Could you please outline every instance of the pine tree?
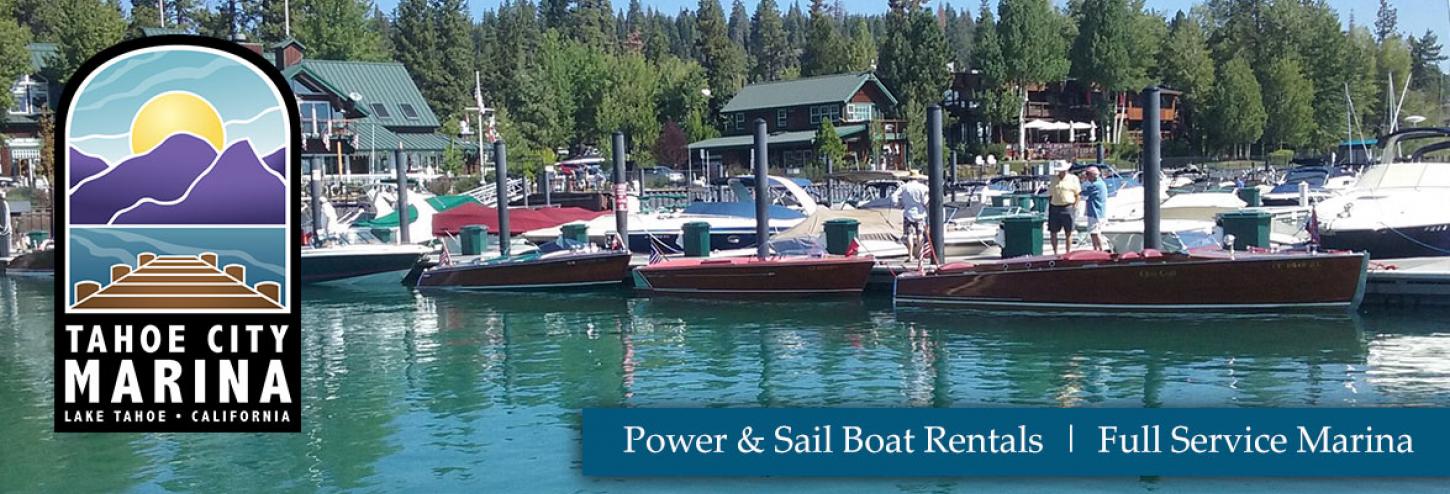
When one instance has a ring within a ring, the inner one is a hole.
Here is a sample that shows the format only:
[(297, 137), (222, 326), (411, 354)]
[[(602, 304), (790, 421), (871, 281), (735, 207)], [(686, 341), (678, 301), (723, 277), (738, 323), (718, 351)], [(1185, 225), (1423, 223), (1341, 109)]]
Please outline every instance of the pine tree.
[(808, 77), (841, 73), (850, 71), (850, 53), (845, 41), (837, 31), (835, 19), (824, 0), (812, 0), (808, 31), (801, 59), (801, 74)]
[(800, 53), (804, 48), (808, 29), (808, 21), (801, 8), (798, 0), (794, 0), (783, 18), (783, 27), (786, 32), (787, 40), (793, 52)]
[(1421, 89), (1435, 87), (1441, 77), (1439, 63), (1450, 57), (1442, 53), (1443, 48), (1434, 32), (1429, 29), (1421, 37), (1409, 39), (1409, 47), (1411, 54), (1411, 68), (1412, 86)]
[[(30, 57), (27, 47), (31, 39), (31, 32), (16, 21), (6, 18), (0, 18), (0, 80), (7, 81), (15, 81), (31, 72)], [(7, 109), (15, 107), (14, 93), (7, 91), (0, 91), (0, 108)], [(7, 112), (0, 112), (0, 128), (4, 123)]]
[(293, 23), (293, 35), (308, 48), (308, 56), (321, 59), (378, 61), (384, 59), (381, 36), (370, 28), (368, 16), (372, 5), (369, 0), (307, 0), (301, 21)]
[[(424, 93), (431, 107), (440, 118), (461, 116), (467, 107), (473, 105), (472, 93), (474, 64), (470, 34), (471, 25), (467, 0), (434, 0), (434, 21), (439, 42), (438, 51), (433, 55), (439, 59), (441, 79), (430, 81), (429, 90)], [(452, 121), (456, 118), (445, 118)]]
[(646, 21), (645, 15), (641, 4), (639, 0), (630, 0), (625, 16), (624, 28), (626, 32), (641, 32), (645, 30), (645, 26), (643, 25)]
[[(255, 37), (263, 10), (259, 0), (219, 0), (213, 10), (207, 10), (199, 13), (197, 23), (197, 32), (201, 35), (223, 39), (231, 39), (236, 36), (246, 39), (251, 39)], [(294, 28), (298, 25), (294, 23)]]
[(131, 0), (131, 6), (126, 33), (127, 38), (134, 38), (141, 37), (143, 28), (159, 27), (161, 22), (161, 13), (155, 0)]
[[(979, 16), (975, 24), (972, 58), (975, 68), (981, 71), (982, 89), (976, 97), (980, 102), (980, 118), (991, 128), (1017, 120), (1020, 105), (1016, 91), (1008, 87), (1007, 70), (996, 29), (996, 23), (987, 0), (982, 0)], [(989, 142), (992, 136), (987, 136)]]
[(205, 13), (205, 3), (199, 3), (194, 0), (167, 0), (165, 6), (167, 21), (167, 27), (179, 29), (189, 32), (194, 32), (199, 28), (200, 22)]
[(815, 135), (816, 153), (817, 162), (822, 166), (828, 158), (836, 165), (842, 165), (847, 151), (846, 147), (829, 119), (822, 119)]
[(1182, 105), (1182, 119), (1189, 130), (1190, 139), (1202, 146), (1203, 123), (1197, 114), (1213, 85), (1215, 73), (1213, 62), (1200, 24), (1180, 11), (1173, 20), (1158, 61), (1163, 85), (1183, 92)]
[(697, 43), (700, 63), (706, 70), (711, 97), (711, 109), (716, 111), (732, 98), (744, 83), (745, 64), (744, 55), (741, 47), (730, 40), (724, 14), (717, 0), (700, 0), (696, 21), (698, 36)]
[(699, 35), (697, 31), (697, 17), (687, 10), (683, 9), (675, 18), (674, 27), (676, 35), (672, 40), (673, 42), (671, 50), (678, 57), (699, 60)]
[(394, 60), (395, 47), (393, 43), (394, 33), (391, 20), (375, 5), (369, 19), (370, 29), (378, 35), (380, 39), (380, 45), (386, 59)]
[(456, 78), (461, 75), (450, 75), (445, 70), (439, 53), (443, 45), (433, 7), (428, 0), (401, 0), (395, 9), (394, 16), (393, 44), (395, 59), (406, 67), (410, 76), (428, 100), (432, 108), (440, 113), (444, 109), (435, 105), (439, 104), (438, 95), (432, 92), (440, 80), (451, 77)]
[(943, 8), (944, 26), (944, 34), (952, 51), (952, 60), (958, 70), (964, 70), (970, 68), (971, 64), (972, 43), (975, 32), (975, 24), (969, 10), (964, 8), (959, 11), (948, 4)]
[(750, 49), (754, 64), (751, 75), (752, 81), (772, 81), (782, 79), (796, 60), (789, 46), (781, 17), (774, 0), (761, 0), (751, 23)]
[[(1077, 35), (1071, 48), (1071, 73), (1080, 81), (1109, 94), (1132, 89), (1144, 79), (1144, 74), (1137, 71), (1141, 68), (1132, 62), (1130, 51), (1132, 19), (1127, 0), (1083, 0)], [(1092, 100), (1099, 123), (1105, 125), (1110, 121), (1113, 111), (1110, 98), (1099, 97)]]
[(1222, 150), (1235, 150), (1244, 148), (1262, 137), (1267, 118), (1259, 84), (1245, 57), (1237, 56), (1224, 65), (1211, 93), (1204, 113), (1211, 141)]
[[(292, 26), (296, 26), (299, 20), (298, 16), (304, 9), (301, 1), (290, 2), (283, 0), (260, 0), (260, 12), (256, 32), (258, 40), (265, 43), (274, 43), (289, 36), (287, 24), (290, 22)], [(286, 13), (287, 8), (292, 10)]]
[(35, 42), (56, 42), (54, 27), (60, 17), (61, 3), (50, 0), (15, 0), (11, 8), (0, 13), (11, 15), (16, 22), (30, 32), (30, 38)]
[(728, 30), (729, 36), (733, 42), (742, 47), (746, 46), (749, 40), (750, 26), (750, 17), (742, 0), (734, 0), (728, 22)]
[(1398, 30), (1397, 19), (1397, 9), (1389, 5), (1389, 0), (1380, 0), (1375, 22), (1374, 24), (1376, 39), (1381, 42), (1393, 36), (1397, 35)]
[(1055, 29), (1061, 25), (1058, 15), (1046, 0), (1000, 0), (998, 10), (1000, 20), (997, 27), (1004, 62), (1006, 79), (1016, 88), (1019, 100), (1018, 149), (1026, 149), (1025, 115), (1027, 87), (1032, 84), (1062, 80), (1067, 74), (1069, 66), (1065, 39)]
[(50, 27), (58, 42), (58, 52), (47, 61), (46, 75), (49, 80), (57, 82), (67, 81), (82, 63), (97, 53), (121, 40), (127, 27), (118, 4), (113, 1), (93, 0), (55, 0), (61, 7), (57, 13), (56, 22)]
[(604, 142), (613, 131), (624, 131), (631, 141), (635, 143), (633, 156), (642, 162), (649, 160), (650, 150), (644, 143), (655, 143), (661, 128), (656, 117), (655, 101), (658, 88), (654, 70), (641, 54), (626, 53), (618, 56), (607, 68), (606, 84), (608, 89), (601, 96), (598, 110), (596, 134), (600, 142)]
[(573, 0), (540, 0), (538, 8), (540, 19), (543, 27), (563, 30), (571, 27), (570, 14), (570, 5)]
[(1296, 148), (1308, 144), (1315, 128), (1313, 103), (1314, 91), (1312, 84), (1304, 75), (1299, 63), (1294, 58), (1284, 57), (1272, 64), (1266, 71), (1266, 75), (1262, 88), (1263, 105), (1267, 108), (1273, 108), (1275, 113), (1274, 118), (1268, 119), (1264, 128), (1263, 139), (1279, 148)]
[(877, 46), (868, 24), (863, 18), (856, 18), (851, 21), (847, 30), (847, 37), (844, 41), (847, 47), (847, 71), (858, 72), (871, 70), (877, 58)]
[(616, 40), (614, 20), (614, 13), (609, 0), (574, 0), (574, 6), (570, 17), (573, 37), (586, 46), (602, 50), (613, 50), (616, 45)]

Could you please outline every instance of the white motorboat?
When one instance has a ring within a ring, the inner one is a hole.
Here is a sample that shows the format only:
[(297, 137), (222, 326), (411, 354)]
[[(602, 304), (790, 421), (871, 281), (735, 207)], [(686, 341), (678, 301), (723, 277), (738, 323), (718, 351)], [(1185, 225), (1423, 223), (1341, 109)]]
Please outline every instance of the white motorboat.
[[(1315, 205), (1322, 248), (1367, 251), (1374, 259), (1450, 256), (1450, 129), (1430, 128), (1413, 128), (1397, 132), (1379, 140), (1383, 145), (1381, 160), (1364, 171), (1353, 189), (1342, 195), (1324, 200)], [(1414, 149), (1406, 155), (1401, 155), (1400, 149)]]

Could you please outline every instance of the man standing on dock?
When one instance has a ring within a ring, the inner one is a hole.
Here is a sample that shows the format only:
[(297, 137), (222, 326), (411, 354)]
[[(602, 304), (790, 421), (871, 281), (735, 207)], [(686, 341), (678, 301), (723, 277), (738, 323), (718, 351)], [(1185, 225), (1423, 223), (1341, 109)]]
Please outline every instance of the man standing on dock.
[(1103, 250), (1101, 236), (1102, 227), (1106, 217), (1105, 208), (1107, 196), (1106, 184), (1100, 177), (1100, 170), (1095, 166), (1088, 166), (1084, 172), (1086, 181), (1082, 186), (1082, 196), (1085, 203), (1085, 214), (1087, 222), (1087, 230), (1090, 236), (1094, 250)]
[(1065, 251), (1070, 252), (1073, 241), (1073, 229), (1075, 208), (1077, 203), (1081, 198), (1081, 187), (1078, 178), (1070, 172), (1071, 164), (1065, 161), (1056, 161), (1053, 166), (1054, 175), (1049, 183), (1048, 189), (1049, 195), (1048, 228), (1053, 254), (1058, 255), (1058, 235), (1059, 231), (1065, 232)]
[(902, 186), (897, 189), (893, 195), (893, 203), (903, 209), (903, 234), (908, 250), (909, 259), (915, 260), (920, 254), (924, 231), (923, 224), (927, 216), (929, 201), (929, 188), (923, 181), (924, 176), (913, 173)]

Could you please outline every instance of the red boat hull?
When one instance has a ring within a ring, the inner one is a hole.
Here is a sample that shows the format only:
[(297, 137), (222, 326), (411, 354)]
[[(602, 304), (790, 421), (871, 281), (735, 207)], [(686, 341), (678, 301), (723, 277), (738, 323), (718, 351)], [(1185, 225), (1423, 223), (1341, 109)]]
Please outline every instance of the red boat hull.
[(636, 288), (649, 294), (719, 297), (764, 297), (843, 296), (858, 295), (863, 291), (875, 262), (872, 257), (859, 257), (758, 259), (750, 258), (724, 259), (681, 259), (638, 268), (635, 272)]
[(1239, 254), (1231, 259), (1227, 253), (1192, 254), (1166, 254), (1159, 257), (1125, 259), (1116, 257), (1092, 260), (1039, 257), (967, 266), (945, 266), (937, 272), (924, 274), (909, 273), (896, 278), (894, 301), (906, 305), (955, 305), (988, 308), (1015, 308), (1169, 312), (1192, 311), (1229, 312), (1268, 312), (1313, 310), (1347, 310), (1357, 306), (1362, 297), (1368, 257), (1362, 254)]
[(619, 284), (628, 276), (630, 254), (621, 250), (600, 253), (572, 254), (558, 257), (487, 264), (471, 264), (435, 267), (421, 274), (417, 283), (419, 288), (443, 288), (469, 290), (534, 290), (595, 287)]

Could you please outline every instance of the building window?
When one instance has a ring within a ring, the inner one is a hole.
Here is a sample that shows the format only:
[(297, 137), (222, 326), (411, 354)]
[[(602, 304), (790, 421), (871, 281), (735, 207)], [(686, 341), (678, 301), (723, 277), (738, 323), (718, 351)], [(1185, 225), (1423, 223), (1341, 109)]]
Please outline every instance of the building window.
[(383, 104), (379, 103), (373, 103), (369, 106), (375, 115), (380, 118), (389, 118), (390, 114), (387, 109)]
[(745, 126), (745, 114), (742, 112), (739, 112), (732, 114), (733, 122), (734, 129), (738, 131), (740, 130), (744, 130)]
[(403, 103), (405, 104), (400, 104), (400, 107), (405, 118), (412, 120), (419, 120), (419, 115), (415, 108), (410, 104)]
[(788, 109), (778, 109), (776, 113), (776, 125), (778, 129), (783, 129), (787, 126), (788, 118)]
[(823, 118), (833, 122), (840, 119), (840, 105), (834, 104), (829, 105), (822, 105), (812, 106), (810, 110), (810, 121), (812, 125), (819, 124)]
[(863, 122), (871, 120), (874, 116), (875, 109), (875, 105), (870, 103), (852, 103), (847, 105), (847, 112), (846, 121), (853, 122)]
[(28, 75), (22, 77), (11, 87), (11, 92), (16, 105), (9, 109), (7, 113), (21, 115), (31, 115), (39, 113), (45, 108), (49, 106), (48, 89), (47, 84), (42, 80), (36, 79)]

